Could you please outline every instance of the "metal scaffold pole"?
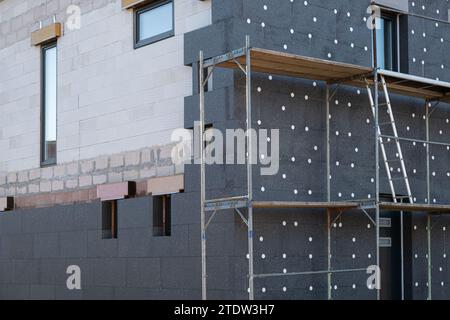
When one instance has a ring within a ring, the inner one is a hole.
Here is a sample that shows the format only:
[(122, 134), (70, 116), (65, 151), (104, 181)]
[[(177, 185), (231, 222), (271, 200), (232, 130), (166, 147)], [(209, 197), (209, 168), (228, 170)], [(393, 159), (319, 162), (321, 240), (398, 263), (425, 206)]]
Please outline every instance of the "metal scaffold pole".
[[(376, 263), (379, 273), (382, 272), (380, 265), (380, 240), (379, 242), (380, 232), (379, 224), (380, 218), (380, 167), (379, 163), (380, 159), (380, 142), (381, 134), (379, 128), (379, 75), (377, 51), (377, 29), (373, 28), (372, 33), (373, 58), (374, 80), (374, 118), (375, 124), (374, 128), (375, 132), (375, 199), (375, 222), (376, 244)], [(380, 287), (381, 283), (381, 275), (382, 274), (377, 274), (376, 281), (376, 295), (378, 301), (381, 297)], [(378, 22), (375, 19), (375, 27)], [(374, 10), (372, 14), (376, 14)]]
[[(375, 67), (374, 76), (375, 108), (375, 168), (376, 174), (375, 193), (376, 205), (375, 203), (376, 219), (376, 259), (376, 263), (379, 271), (382, 272), (380, 265), (380, 230), (379, 226), (380, 216), (380, 167), (379, 163), (380, 159), (380, 147), (379, 143), (380, 139), (379, 126), (379, 80), (378, 69)], [(379, 286), (376, 288), (377, 292), (377, 300), (380, 300), (381, 296), (381, 292), (380, 283), (381, 274), (377, 274), (376, 284)]]
[(426, 101), (425, 106), (425, 110), (426, 130), (426, 176), (427, 182), (426, 180), (427, 196), (427, 204), (431, 204), (430, 198), (431, 198), (430, 169), (430, 135), (429, 124), (430, 110), (428, 101)]
[(432, 226), (431, 221), (431, 216), (428, 212), (427, 217), (427, 243), (428, 257), (427, 268), (428, 288), (428, 300), (432, 300), (432, 265), (431, 244), (431, 230)]
[(400, 250), (401, 270), (401, 300), (405, 300), (405, 287), (404, 283), (405, 281), (404, 268), (405, 270), (404, 261), (404, 213), (402, 210), (400, 213)]
[[(430, 118), (430, 105), (428, 101), (426, 101), (425, 109), (426, 129), (426, 142), (427, 140), (426, 149), (426, 158), (427, 171), (426, 175), (427, 183), (427, 202), (429, 206), (431, 203), (431, 187), (430, 164), (430, 128), (429, 124)], [(427, 257), (428, 255), (427, 264), (427, 268), (428, 290), (427, 299), (432, 301), (432, 267), (431, 244), (431, 227), (432, 229), (431, 220), (431, 215), (427, 212)]]
[(205, 300), (207, 299), (207, 285), (206, 262), (206, 242), (205, 201), (206, 197), (205, 192), (206, 189), (205, 184), (205, 170), (204, 147), (205, 112), (204, 71), (203, 65), (204, 61), (203, 51), (200, 51), (199, 58), (199, 85), (200, 125), (199, 131), (200, 135), (199, 140), (200, 154), (201, 188), (200, 192), (201, 210), (201, 246), (202, 268), (202, 299)]
[(326, 176), (327, 196), (327, 202), (331, 202), (331, 160), (330, 139), (330, 89), (328, 83), (326, 86), (326, 166), (327, 164), (326, 172)]
[(253, 185), (252, 181), (253, 175), (252, 171), (253, 151), (252, 126), (252, 89), (251, 56), (250, 39), (248, 35), (246, 37), (246, 111), (247, 123), (246, 121), (247, 129), (247, 178), (248, 200), (249, 205), (248, 208), (248, 230), (249, 272), (249, 299), (254, 301), (254, 265), (253, 238), (254, 234), (253, 227)]
[(328, 272), (327, 277), (327, 294), (328, 300), (332, 300), (332, 287), (331, 289), (332, 284), (331, 279), (332, 281), (331, 264), (331, 210), (327, 208), (327, 268)]
[[(327, 202), (331, 202), (331, 161), (330, 138), (330, 88), (328, 84), (326, 86), (326, 167), (327, 165), (326, 172), (327, 200)], [(331, 282), (332, 278), (331, 267), (331, 213), (329, 209), (327, 209), (327, 268), (328, 272), (327, 277), (327, 296), (328, 300), (332, 300)]]

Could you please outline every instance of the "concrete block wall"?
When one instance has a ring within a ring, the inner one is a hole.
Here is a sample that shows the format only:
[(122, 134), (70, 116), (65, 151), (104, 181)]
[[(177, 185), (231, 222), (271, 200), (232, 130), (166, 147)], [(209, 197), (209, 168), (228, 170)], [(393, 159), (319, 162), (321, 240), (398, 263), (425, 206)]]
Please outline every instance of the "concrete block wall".
[(106, 155), (80, 161), (76, 161), (51, 167), (39, 168), (10, 173), (0, 179), (0, 196), (25, 196), (46, 193), (53, 193), (66, 192), (93, 188), (97, 185), (127, 181), (142, 181), (153, 177), (162, 176), (169, 176), (179, 174), (184, 172), (184, 166), (179, 164), (174, 164), (171, 155), (173, 146), (173, 145), (156, 146), (152, 148), (146, 148), (130, 152), (126, 152), (110, 155)]
[[(152, 232), (152, 197), (120, 200), (118, 207), (118, 239), (110, 240), (101, 238), (101, 206), (99, 202), (10, 212), (0, 215), (0, 299), (200, 299), (200, 252), (199, 207), (197, 193), (185, 193), (172, 196), (172, 237), (153, 237)], [(326, 249), (323, 234), (326, 228), (326, 216), (322, 210), (306, 210), (300, 214), (295, 210), (274, 213), (268, 210), (259, 213), (255, 223), (255, 271), (259, 273), (273, 272), (277, 273), (323, 269), (326, 265)], [(245, 299), (247, 288), (246, 230), (238, 217), (231, 212), (218, 215), (208, 234), (208, 291), (210, 299)], [(366, 227), (367, 221), (359, 212), (350, 212), (338, 219), (332, 230), (333, 267), (337, 268), (365, 266), (372, 263), (375, 258), (373, 250), (374, 232), (373, 228), (362, 234), (357, 231)], [(255, 286), (257, 299), (324, 299), (327, 295), (325, 275), (292, 277), (257, 280)], [(374, 299), (374, 293), (365, 287), (366, 277), (364, 271), (348, 276), (333, 276), (333, 296), (337, 299), (347, 299), (356, 295), (361, 299)], [(67, 275), (66, 270), (71, 264), (81, 267), (81, 290), (69, 290), (66, 286)]]
[(72, 30), (65, 25), (64, 34), (58, 41), (58, 135), (57, 158), (58, 164), (66, 164), (112, 154), (169, 144), (171, 132), (175, 129), (183, 127), (183, 98), (192, 94), (191, 68), (184, 65), (183, 57), (185, 33), (207, 25), (211, 23), (211, 1), (175, 0), (175, 36), (137, 50), (133, 49), (133, 13), (122, 9), (120, 0), (88, 1), (66, 0), (27, 1), (7, 0), (0, 3), (0, 102), (1, 109), (0, 126), (0, 175), (40, 168), (40, 48), (30, 46), (30, 34), (42, 22), (45, 27), (56, 14), (56, 20), (65, 24), (69, 16), (66, 10), (72, 3), (81, 7), (81, 28)]
[[(0, 299), (186, 299), (197, 299), (200, 295), (200, 266), (198, 254), (200, 248), (197, 242), (197, 230), (193, 224), (195, 220), (174, 218), (171, 237), (153, 237), (152, 197), (118, 201), (118, 239), (102, 239), (101, 202), (72, 206), (60, 206), (52, 208), (23, 210), (2, 214), (0, 220)], [(81, 270), (81, 290), (69, 290), (66, 286), (67, 275), (66, 271), (69, 265), (78, 265)], [(180, 209), (183, 205), (175, 194), (173, 204)]]
[[(0, 215), (0, 297), (4, 299), (18, 298), (83, 299), (145, 298), (200, 299), (199, 166), (189, 165), (185, 167), (185, 193), (174, 196), (172, 202), (172, 237), (155, 239), (151, 234), (151, 198), (128, 199), (119, 202), (118, 240), (102, 240), (100, 229), (101, 209), (99, 203), (94, 203), (10, 212)], [(185, 35), (185, 64), (195, 63), (200, 48), (210, 57), (242, 46), (245, 34), (250, 34), (256, 46), (326, 58), (331, 52), (331, 59), (370, 66), (370, 49), (365, 50), (367, 30), (362, 27), (367, 3), (350, 1), (281, 1), (276, 3), (279, 11), (273, 11), (272, 2), (233, 0), (214, 0), (213, 4), (213, 25)], [(266, 75), (254, 75), (255, 126), (280, 127), (283, 141), (280, 175), (264, 180), (256, 175), (255, 193), (259, 199), (284, 200), (324, 200), (323, 148), (324, 136), (323, 84)], [(326, 268), (326, 216), (324, 210), (264, 210), (255, 214), (255, 267), (257, 273), (320, 270)], [(342, 200), (367, 196), (373, 189), (371, 180), (372, 136), (370, 110), (365, 96), (353, 88), (344, 88), (337, 94), (332, 116), (334, 146), (333, 171), (333, 199)], [(247, 234), (244, 225), (233, 211), (218, 214), (208, 232), (208, 293), (210, 299), (247, 298)], [(366, 267), (375, 263), (374, 229), (361, 212), (344, 212), (332, 226), (332, 264), (334, 268)], [(217, 129), (244, 127), (242, 78), (236, 73), (219, 70), (213, 77), (214, 90), (207, 93), (208, 119)], [(315, 275), (261, 280), (255, 282), (256, 297), (260, 299), (325, 299), (327, 295), (326, 275)], [(449, 218), (437, 215), (433, 220), (433, 299), (444, 299), (450, 296), (447, 258)], [(423, 215), (415, 215), (406, 231), (411, 234), (411, 252), (406, 253), (411, 262), (412, 299), (425, 299), (427, 290), (426, 277), (425, 220)], [(236, 166), (208, 166), (209, 195), (243, 194), (245, 168)], [(363, 272), (332, 276), (332, 296), (337, 299), (373, 299), (375, 294), (366, 287), (367, 274)], [(397, 118), (403, 135), (423, 136), (423, 101), (395, 97), (394, 102), (398, 109)], [(445, 177), (448, 153), (445, 149), (434, 152), (433, 198), (438, 202), (448, 203), (448, 182)], [(418, 169), (414, 182), (419, 203), (425, 200), (423, 173), (418, 166), (423, 163), (420, 146), (407, 146), (409, 170)], [(65, 286), (67, 265), (78, 264), (84, 273), (81, 291), (68, 291)], [(447, 135), (448, 110), (443, 105), (432, 119), (433, 137), (444, 139)], [(189, 129), (198, 117), (198, 95), (184, 98), (184, 125)], [(334, 15), (334, 8), (338, 8), (338, 16), (329, 23), (332, 27), (315, 28), (309, 41), (311, 18), (315, 16), (320, 21)], [(96, 160), (93, 164), (88, 161), (78, 165), (79, 171), (106, 167), (106, 160)], [(108, 161), (110, 167), (126, 163), (125, 157), (112, 155)], [(292, 17), (295, 38), (289, 39), (290, 32), (286, 17)], [(11, 181), (25, 179), (26, 173), (6, 175)], [(133, 167), (137, 162), (137, 154), (129, 153), (129, 162)], [(192, 70), (193, 92), (197, 92), (196, 71)], [(51, 173), (38, 171), (40, 175), (49, 177)], [(330, 36), (331, 29), (337, 36)]]

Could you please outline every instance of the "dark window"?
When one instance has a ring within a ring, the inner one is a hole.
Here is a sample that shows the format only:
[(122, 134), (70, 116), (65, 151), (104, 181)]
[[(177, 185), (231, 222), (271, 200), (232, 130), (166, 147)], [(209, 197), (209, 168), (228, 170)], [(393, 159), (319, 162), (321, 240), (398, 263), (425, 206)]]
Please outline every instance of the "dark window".
[(141, 47), (161, 40), (170, 37), (174, 35), (174, 13), (173, 0), (158, 1), (135, 11), (135, 48)]
[[(207, 78), (208, 80), (204, 87), (204, 92), (209, 92), (213, 90), (213, 78), (212, 67), (208, 67), (210, 68), (204, 68), (203, 76), (204, 82)], [(201, 88), (199, 86), (199, 93)], [(208, 74), (210, 74), (210, 75), (208, 79)]]
[(153, 196), (153, 236), (171, 236), (171, 195), (162, 195), (160, 196)]
[(398, 38), (398, 15), (383, 13), (380, 18), (378, 27), (376, 33), (377, 63), (377, 67), (386, 70), (398, 71), (398, 59), (399, 55)]
[(213, 124), (205, 124), (205, 130), (204, 128), (205, 134), (205, 138), (204, 145), (205, 151), (207, 147), (212, 144), (215, 138), (211, 135), (214, 133), (213, 130)]
[(42, 47), (42, 104), (41, 127), (41, 160), (43, 166), (56, 164), (57, 132), (57, 49), (56, 42)]
[(117, 239), (117, 201), (113, 200), (109, 201), (102, 202), (102, 239)]

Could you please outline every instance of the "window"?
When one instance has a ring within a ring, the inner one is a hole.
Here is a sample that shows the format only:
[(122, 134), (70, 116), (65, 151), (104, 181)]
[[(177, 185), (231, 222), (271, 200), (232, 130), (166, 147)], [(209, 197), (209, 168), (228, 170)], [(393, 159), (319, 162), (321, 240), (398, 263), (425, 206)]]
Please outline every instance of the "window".
[(102, 239), (117, 239), (117, 200), (110, 201), (106, 201), (102, 202)]
[(42, 103), (41, 126), (41, 161), (42, 165), (51, 165), (56, 164), (57, 120), (57, 48), (56, 43), (53, 43), (42, 47)]
[[(208, 80), (205, 86), (204, 85), (204, 90), (205, 92), (209, 92), (213, 90), (213, 78), (212, 67), (207, 67), (209, 68), (204, 68), (203, 76), (204, 82), (207, 78)], [(201, 89), (199, 85), (199, 94)], [(209, 74), (209, 79), (208, 77)]]
[(215, 138), (214, 139), (213, 132), (213, 124), (209, 123), (210, 124), (205, 124), (204, 131), (205, 132), (204, 139), (204, 146), (205, 150), (212, 144)]
[(164, 0), (144, 7), (137, 10), (135, 14), (135, 48), (137, 48), (156, 42), (174, 35), (174, 17), (173, 0)]
[(162, 237), (171, 235), (171, 195), (163, 195), (161, 196), (153, 196), (153, 235), (156, 236)]
[(388, 14), (386, 13), (381, 15), (376, 33), (377, 62), (377, 66), (382, 69), (387, 70), (398, 71), (398, 59), (399, 55), (398, 38), (398, 15)]

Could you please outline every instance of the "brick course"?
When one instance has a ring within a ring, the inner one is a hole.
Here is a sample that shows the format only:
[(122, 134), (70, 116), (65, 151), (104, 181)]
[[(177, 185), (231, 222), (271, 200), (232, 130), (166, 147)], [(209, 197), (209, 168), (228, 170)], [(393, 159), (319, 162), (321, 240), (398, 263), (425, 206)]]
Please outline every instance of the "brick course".
[(172, 162), (171, 158), (166, 158), (160, 157), (158, 162), (149, 162), (147, 157), (143, 156), (153, 154), (170, 155), (173, 145), (160, 146), (133, 151), (129, 153), (123, 153), (107, 156), (103, 156), (78, 162), (66, 163), (40, 169), (34, 169), (15, 172), (0, 175), (0, 196), (7, 196), (28, 195), (55, 192), (61, 192), (72, 191), (78, 189), (89, 189), (99, 184), (129, 181), (137, 181), (158, 176), (168, 176), (183, 172), (183, 166), (175, 166)]

